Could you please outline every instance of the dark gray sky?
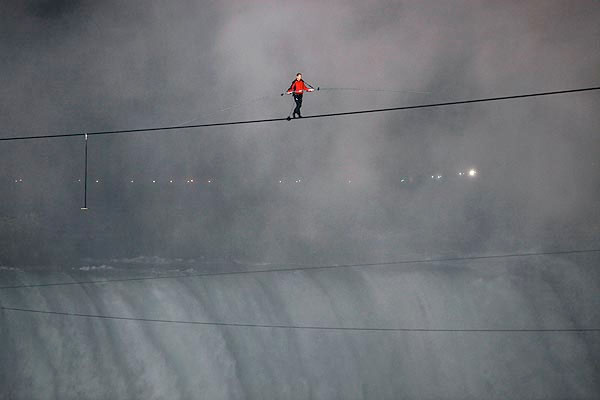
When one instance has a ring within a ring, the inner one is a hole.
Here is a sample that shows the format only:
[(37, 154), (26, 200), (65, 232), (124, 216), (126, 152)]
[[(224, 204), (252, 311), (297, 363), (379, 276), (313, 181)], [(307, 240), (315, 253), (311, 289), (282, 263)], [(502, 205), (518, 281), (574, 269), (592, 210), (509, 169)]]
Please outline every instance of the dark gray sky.
[[(303, 399), (492, 398), (596, 399), (600, 390), (600, 349), (598, 332), (556, 332), (560, 329), (597, 329), (600, 325), (599, 253), (503, 258), (279, 272), (79, 284), (84, 281), (189, 272), (194, 273), (283, 268), (282, 263), (322, 265), (557, 250), (600, 249), (600, 92), (584, 93), (431, 109), (160, 133), (90, 138), (88, 211), (82, 212), (83, 139), (75, 138), (0, 143), (0, 288), (0, 399), (159, 398)], [(196, 121), (211, 122), (287, 116), (292, 99), (280, 96), (299, 70), (313, 86), (421, 91), (429, 93), (326, 91), (305, 95), (304, 115), (586, 87), (600, 85), (600, 1), (535, 0), (395, 1), (149, 1), (4, 1), (0, 1), (0, 137), (151, 127)], [(20, 312), (3, 307), (122, 317), (206, 322), (289, 325), (287, 329), (157, 323)], [(418, 329), (549, 329), (553, 332), (425, 332)], [(417, 329), (400, 332), (300, 329), (306, 326)], [(477, 177), (458, 176), (473, 167)], [(214, 111), (251, 101), (222, 113)]]
[[(450, 241), (438, 251), (481, 251), (505, 248), (571, 244), (598, 228), (598, 210), (599, 98), (596, 92), (527, 100), (310, 121), (114, 137), (94, 137), (90, 142), (90, 218), (88, 235), (101, 236), (97, 221), (106, 223), (105, 237), (135, 225), (136, 235), (153, 237), (145, 248), (138, 243), (123, 251), (135, 254), (177, 248), (184, 236), (191, 249), (207, 236), (220, 243), (236, 237), (222, 252), (247, 253), (258, 259), (291, 259), (327, 242), (330, 251), (316, 250), (317, 256), (378, 258), (415, 252), (431, 253), (440, 235)], [(178, 124), (197, 118), (203, 122), (286, 116), (292, 99), (279, 97), (299, 70), (314, 86), (376, 88), (430, 93), (324, 92), (305, 96), (304, 114), (309, 114), (574, 88), (597, 85), (600, 62), (600, 7), (597, 1), (454, 1), (219, 2), (165, 1), (92, 2), (60, 1), (3, 2), (0, 15), (2, 96), (1, 136), (7, 136), (133, 128)], [(74, 237), (79, 235), (81, 187), (74, 182), (82, 176), (82, 140), (78, 138), (1, 144), (0, 148), (2, 191), (12, 205), (4, 212), (15, 217), (31, 211), (41, 218), (40, 225), (61, 223)], [(209, 195), (175, 193), (167, 200), (157, 196), (163, 189), (127, 188), (126, 183), (190, 179), (216, 182)], [(446, 178), (474, 166), (480, 172), (476, 188), (446, 181), (445, 186), (418, 184), (403, 190), (399, 177), (441, 174)], [(265, 99), (223, 112), (217, 110), (268, 95)], [(13, 180), (22, 178), (31, 183), (16, 190)], [(302, 185), (275, 185), (302, 179)], [(174, 208), (191, 213), (176, 218)], [(193, 241), (185, 232), (199, 233)], [(110, 240), (98, 248), (111, 248)]]

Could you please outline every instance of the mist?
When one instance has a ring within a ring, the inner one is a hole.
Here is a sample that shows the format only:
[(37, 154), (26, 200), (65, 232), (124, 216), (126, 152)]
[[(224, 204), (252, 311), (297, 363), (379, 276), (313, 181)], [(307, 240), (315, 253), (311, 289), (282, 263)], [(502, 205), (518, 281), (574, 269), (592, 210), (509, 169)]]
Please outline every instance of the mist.
[[(295, 265), (336, 265), (594, 249), (600, 248), (599, 95), (596, 91), (498, 102), (232, 126), (89, 137), (87, 207), (84, 211), (84, 138), (78, 137), (0, 142), (0, 286), (130, 277), (151, 274), (239, 271)], [(600, 7), (596, 1), (346, 1), (318, 2), (114, 1), (36, 0), (0, 4), (1, 88), (0, 138), (287, 117), (293, 106), (292, 96), (281, 96), (299, 71), (318, 91), (304, 95), (303, 115), (311, 115), (598, 86), (600, 63)], [(372, 335), (163, 326), (19, 314), (1, 309), (0, 387), (8, 388), (0, 398), (144, 397), (149, 398), (596, 398), (600, 392), (598, 335), (510, 336)], [(1, 305), (76, 312), (300, 325), (451, 327), (599, 327), (597, 254), (360, 269), (146, 283), (0, 290)], [(89, 392), (77, 385), (92, 378), (91, 365), (102, 366)], [(196, 348), (199, 359), (185, 352)]]

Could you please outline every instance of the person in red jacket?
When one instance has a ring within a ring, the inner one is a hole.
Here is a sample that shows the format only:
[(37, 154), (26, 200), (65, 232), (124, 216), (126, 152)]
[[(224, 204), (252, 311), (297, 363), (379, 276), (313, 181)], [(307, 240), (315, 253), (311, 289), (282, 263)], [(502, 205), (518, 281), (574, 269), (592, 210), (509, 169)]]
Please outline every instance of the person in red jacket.
[(302, 104), (303, 92), (310, 92), (314, 91), (314, 88), (304, 82), (302, 78), (302, 74), (300, 72), (296, 74), (296, 79), (292, 83), (288, 90), (287, 89), (287, 94), (293, 94), (294, 100), (296, 104), (293, 115), (295, 119), (297, 114), (299, 118), (302, 118), (300, 111)]

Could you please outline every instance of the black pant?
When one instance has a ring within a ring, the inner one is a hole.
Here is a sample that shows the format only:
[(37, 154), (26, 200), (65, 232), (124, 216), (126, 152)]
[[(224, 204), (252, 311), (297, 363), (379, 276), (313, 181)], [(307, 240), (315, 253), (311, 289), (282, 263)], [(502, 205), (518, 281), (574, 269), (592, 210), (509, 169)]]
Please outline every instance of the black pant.
[(295, 94), (293, 95), (296, 106), (294, 110), (294, 117), (297, 113), (300, 118), (301, 116), (300, 109), (302, 105), (302, 101), (303, 95), (301, 94)]

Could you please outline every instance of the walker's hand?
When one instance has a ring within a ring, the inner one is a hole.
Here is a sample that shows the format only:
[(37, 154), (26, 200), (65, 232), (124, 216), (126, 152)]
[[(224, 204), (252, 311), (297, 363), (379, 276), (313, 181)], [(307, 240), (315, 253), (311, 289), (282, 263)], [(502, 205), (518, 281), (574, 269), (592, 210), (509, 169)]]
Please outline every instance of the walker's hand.
[(306, 91), (311, 92), (315, 91), (316, 90), (311, 88)]

